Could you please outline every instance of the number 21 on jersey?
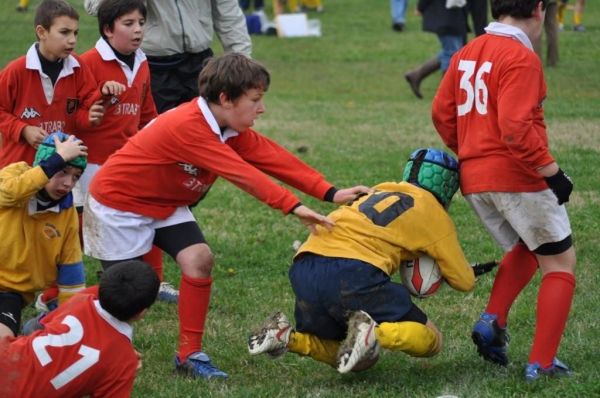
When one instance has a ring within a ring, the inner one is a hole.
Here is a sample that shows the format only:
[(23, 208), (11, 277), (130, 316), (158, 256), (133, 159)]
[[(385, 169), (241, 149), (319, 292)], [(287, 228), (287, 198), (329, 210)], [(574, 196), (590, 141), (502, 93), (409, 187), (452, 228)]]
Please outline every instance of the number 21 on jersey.
[[(467, 60), (459, 60), (458, 70), (463, 72), (460, 79), (460, 88), (466, 92), (466, 98), (465, 102), (457, 106), (458, 116), (463, 116), (472, 111), (474, 106), (477, 112), (482, 115), (487, 114), (488, 93), (488, 89), (483, 79), (483, 75), (490, 72), (492, 67), (492, 63), (488, 61), (484, 62), (476, 71), (476, 62)], [(471, 81), (474, 74), (474, 82)]]
[[(52, 334), (37, 337), (33, 339), (32, 344), (33, 350), (43, 368), (48, 365), (53, 361), (47, 350), (47, 347), (59, 347), (72, 346), (77, 344), (83, 339), (84, 331), (81, 323), (75, 316), (67, 315), (62, 322), (70, 328), (68, 332), (56, 335)], [(78, 353), (81, 357), (75, 361), (55, 376), (50, 382), (57, 390), (73, 380), (99, 361), (100, 351), (82, 344), (79, 348)]]

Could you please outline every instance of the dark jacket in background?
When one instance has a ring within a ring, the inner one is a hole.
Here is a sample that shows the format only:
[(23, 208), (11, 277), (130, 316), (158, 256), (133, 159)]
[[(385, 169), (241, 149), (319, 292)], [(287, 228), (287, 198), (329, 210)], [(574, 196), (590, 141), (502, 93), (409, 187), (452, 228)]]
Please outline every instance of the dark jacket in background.
[(419, 0), (417, 7), (418, 11), (422, 14), (423, 30), (439, 35), (466, 36), (467, 32), (467, 12), (466, 7), (447, 9), (445, 6), (447, 0)]

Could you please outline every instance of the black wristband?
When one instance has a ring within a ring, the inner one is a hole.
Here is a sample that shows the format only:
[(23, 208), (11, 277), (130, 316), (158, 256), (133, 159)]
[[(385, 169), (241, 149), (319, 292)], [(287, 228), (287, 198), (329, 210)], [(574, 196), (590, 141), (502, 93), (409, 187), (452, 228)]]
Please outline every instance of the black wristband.
[(333, 202), (334, 197), (338, 190), (335, 186), (332, 186), (325, 194), (323, 200), (329, 202)]
[(558, 172), (553, 175), (549, 177), (545, 177), (547, 184), (551, 187), (556, 184), (560, 183), (563, 179), (565, 174), (563, 170), (559, 168)]
[(558, 200), (558, 204), (561, 205), (564, 203), (569, 201), (569, 197), (573, 189), (573, 184), (570, 178), (563, 170), (559, 168), (558, 172), (552, 176), (544, 178), (548, 186), (554, 193)]
[(292, 214), (294, 210), (303, 205), (301, 204), (303, 203), (299, 202), (291, 208), (287, 214)]

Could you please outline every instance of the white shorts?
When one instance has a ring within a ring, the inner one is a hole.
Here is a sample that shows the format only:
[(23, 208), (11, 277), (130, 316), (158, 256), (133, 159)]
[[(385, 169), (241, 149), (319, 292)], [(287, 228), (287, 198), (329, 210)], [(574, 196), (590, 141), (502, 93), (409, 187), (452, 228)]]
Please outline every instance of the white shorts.
[(83, 207), (85, 204), (85, 200), (88, 194), (89, 186), (93, 177), (100, 169), (101, 165), (97, 164), (88, 164), (82, 175), (80, 177), (77, 183), (72, 190), (74, 202), (75, 207)]
[(552, 190), (549, 189), (537, 192), (510, 193), (500, 192), (486, 192), (466, 195), (465, 198), (474, 210), (490, 233), (505, 251), (510, 251), (521, 238), (529, 250), (533, 251), (543, 244), (562, 241), (572, 233), (568, 216), (565, 206), (557, 204), (557, 199)]
[(129, 259), (141, 256), (149, 252), (152, 246), (156, 229), (189, 222), (197, 222), (187, 206), (178, 207), (172, 215), (166, 219), (162, 220), (149, 217), (130, 212), (117, 210), (104, 205), (95, 200), (92, 195), (88, 195), (84, 209), (83, 220), (84, 254), (100, 260), (112, 261)]

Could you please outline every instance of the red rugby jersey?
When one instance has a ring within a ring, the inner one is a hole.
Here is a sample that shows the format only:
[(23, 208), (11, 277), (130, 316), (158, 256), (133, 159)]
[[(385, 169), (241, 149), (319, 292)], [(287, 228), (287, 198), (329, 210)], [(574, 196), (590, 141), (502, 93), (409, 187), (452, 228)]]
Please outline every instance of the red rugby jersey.
[(94, 48), (81, 55), (81, 60), (91, 71), (99, 87), (107, 81), (116, 81), (126, 86), (126, 91), (117, 98), (111, 98), (106, 101), (106, 112), (100, 125), (81, 131), (78, 135), (88, 147), (88, 162), (96, 164), (103, 164), (110, 155), (123, 146), (126, 141), (157, 115), (156, 109), (150, 89), (150, 72), (144, 53), (140, 50), (136, 51), (133, 71), (121, 61), (118, 60), (114, 52), (105, 40), (100, 38)]
[[(542, 104), (546, 94), (546, 86), (541, 63), (536, 54), (521, 41), (507, 34), (492, 33), (488, 33), (473, 40), (454, 55), (433, 101), (432, 114), (434, 125), (446, 145), (457, 153), (460, 165), (461, 187), (463, 194), (488, 191), (513, 192), (532, 192), (547, 189), (544, 178), (535, 170), (554, 161), (549, 151)], [(520, 33), (507, 25), (495, 23), (490, 25), (501, 31)]]
[[(160, 219), (169, 217), (177, 207), (193, 204), (206, 193), (217, 177), (221, 176), (268, 205), (287, 213), (300, 201), (288, 190), (272, 180), (269, 176), (322, 200), (332, 185), (323, 176), (273, 141), (250, 129), (240, 133), (227, 129), (222, 135), (203, 99), (198, 98), (160, 115), (134, 136), (103, 165), (90, 184), (90, 192), (96, 200), (109, 207)], [(212, 125), (206, 120), (210, 117)]]
[(25, 398), (32, 397), (56, 398), (89, 396), (94, 397), (130, 397), (138, 363), (137, 356), (131, 343), (132, 329), (130, 325), (117, 320), (101, 308), (94, 295), (88, 294), (77, 294), (43, 319), (45, 330), (38, 331), (29, 336), (22, 336), (3, 346), (0, 359), (0, 396)]
[(100, 90), (97, 89), (96, 82), (88, 69), (81, 65), (76, 55), (70, 55), (65, 59), (58, 79), (53, 88), (49, 78), (41, 70), (41, 64), (34, 44), (25, 55), (9, 63), (0, 74), (0, 132), (3, 137), (0, 153), (0, 168), (17, 161), (25, 161), (30, 165), (33, 161), (36, 150), (21, 137), (22, 130), (28, 125), (39, 126), (49, 133), (58, 131), (78, 135), (78, 130), (89, 126), (88, 112), (94, 101), (100, 99)]

